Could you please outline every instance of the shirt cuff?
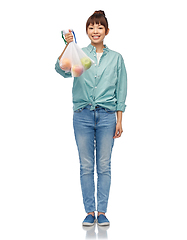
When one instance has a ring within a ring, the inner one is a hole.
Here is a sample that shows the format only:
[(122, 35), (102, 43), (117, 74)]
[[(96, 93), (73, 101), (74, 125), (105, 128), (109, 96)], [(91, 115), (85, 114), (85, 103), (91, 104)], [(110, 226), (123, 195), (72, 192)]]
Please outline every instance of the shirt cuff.
[(119, 104), (121, 103), (117, 104), (117, 110), (115, 111), (120, 111), (124, 112), (126, 108), (126, 105), (124, 104)]

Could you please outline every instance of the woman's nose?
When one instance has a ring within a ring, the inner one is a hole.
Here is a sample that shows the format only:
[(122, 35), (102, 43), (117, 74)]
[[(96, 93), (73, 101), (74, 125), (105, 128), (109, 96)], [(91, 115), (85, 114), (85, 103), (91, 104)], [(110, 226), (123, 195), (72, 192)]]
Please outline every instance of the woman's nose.
[(97, 33), (97, 28), (94, 28), (94, 33)]

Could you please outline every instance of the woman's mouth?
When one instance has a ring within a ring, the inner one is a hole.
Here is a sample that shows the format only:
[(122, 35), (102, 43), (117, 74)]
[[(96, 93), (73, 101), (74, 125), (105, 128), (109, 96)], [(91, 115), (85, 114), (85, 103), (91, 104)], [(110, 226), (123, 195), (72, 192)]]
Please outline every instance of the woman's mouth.
[(97, 40), (101, 37), (97, 35), (95, 35), (91, 37), (95, 40)]

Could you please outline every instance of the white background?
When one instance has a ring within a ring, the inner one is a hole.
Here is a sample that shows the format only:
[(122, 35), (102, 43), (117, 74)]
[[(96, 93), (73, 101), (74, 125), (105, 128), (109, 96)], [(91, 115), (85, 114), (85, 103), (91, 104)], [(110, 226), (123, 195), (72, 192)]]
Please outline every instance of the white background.
[[(110, 239), (124, 239), (128, 240), (143, 239), (178, 239), (182, 240), (187, 238), (187, 163), (186, 145), (187, 141), (187, 116), (186, 112), (187, 98), (186, 93), (187, 67), (186, 2), (181, 0), (175, 1), (163, 0), (87, 1), (83, 0), (75, 1), (45, 1), (41, 0), (25, 1), (2, 1), (0, 10), (1, 33), (0, 56), (0, 177), (0, 240), (11, 239), (56, 239), (88, 239), (90, 233), (83, 230), (81, 225), (85, 215), (82, 200), (79, 177), (79, 162), (72, 124), (72, 98), (71, 94), (73, 79), (64, 79), (55, 72), (54, 66), (65, 45), (61, 37), (61, 29), (73, 28), (76, 34), (79, 47), (86, 47), (90, 42), (85, 31), (86, 20), (96, 10), (104, 10), (109, 21), (110, 33), (105, 39), (105, 43), (111, 49), (119, 52), (123, 55), (128, 75), (128, 86), (127, 109), (123, 116), (123, 136), (115, 142), (112, 159), (112, 181), (110, 197), (107, 215), (111, 223), (111, 227), (104, 234)], [(96, 227), (94, 235), (95, 239), (101, 238), (101, 234)]]

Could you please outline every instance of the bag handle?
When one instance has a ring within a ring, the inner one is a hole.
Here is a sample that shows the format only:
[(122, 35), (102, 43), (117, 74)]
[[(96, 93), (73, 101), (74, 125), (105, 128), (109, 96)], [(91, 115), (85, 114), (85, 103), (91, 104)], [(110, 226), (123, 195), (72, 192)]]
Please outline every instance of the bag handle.
[(64, 31), (61, 31), (62, 37), (66, 45), (67, 45), (67, 42), (64, 37), (63, 32)]
[[(61, 30), (62, 37), (66, 45), (67, 45), (67, 42), (64, 37), (65, 34), (69, 33), (69, 30), (63, 30), (62, 32)], [(71, 28), (70, 30), (72, 33), (74, 37), (75, 42), (77, 45), (77, 42), (75, 34), (73, 30)]]
[(77, 42), (75, 34), (73, 30), (72, 31), (75, 41), (76, 45), (77, 43)]

